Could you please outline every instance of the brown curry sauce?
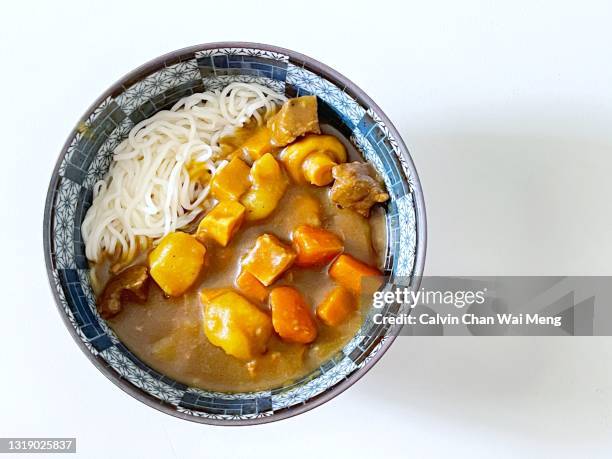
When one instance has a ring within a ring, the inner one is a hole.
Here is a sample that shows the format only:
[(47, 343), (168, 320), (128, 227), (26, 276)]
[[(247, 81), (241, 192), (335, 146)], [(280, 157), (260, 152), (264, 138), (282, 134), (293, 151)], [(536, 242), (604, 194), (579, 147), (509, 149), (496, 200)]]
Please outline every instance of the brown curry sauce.
[[(318, 338), (309, 345), (283, 342), (275, 333), (268, 343), (267, 352), (247, 362), (226, 354), (224, 350), (210, 343), (203, 330), (203, 308), (199, 294), (202, 289), (234, 287), (242, 260), (253, 245), (256, 238), (265, 233), (272, 234), (290, 245), (292, 231), (300, 224), (313, 224), (313, 220), (343, 239), (345, 252), (372, 266), (380, 266), (386, 246), (384, 212), (379, 211), (366, 218), (351, 210), (338, 208), (329, 198), (329, 188), (290, 183), (277, 208), (267, 219), (245, 223), (226, 248), (213, 244), (207, 246), (206, 261), (198, 280), (185, 294), (176, 298), (166, 297), (160, 288), (151, 280), (147, 301), (143, 303), (126, 302), (121, 313), (107, 321), (119, 338), (133, 353), (157, 371), (188, 385), (205, 389), (228, 392), (265, 390), (280, 386), (304, 376), (322, 364), (337, 352), (352, 338), (362, 322), (362, 317), (369, 305), (363, 304), (341, 324), (331, 327), (318, 322)], [(300, 291), (313, 311), (335, 284), (327, 273), (328, 266), (306, 269), (293, 266), (273, 286), (291, 285)], [(223, 140), (222, 147), (225, 152), (233, 151), (257, 130), (250, 124)], [(92, 273), (98, 287), (109, 277), (107, 262), (92, 266)], [(342, 139), (352, 160), (359, 156), (346, 140)], [(138, 258), (141, 263), (147, 256), (143, 251)], [(261, 309), (268, 310), (267, 304), (260, 304)]]
[[(327, 188), (291, 185), (274, 213), (265, 221), (243, 227), (228, 247), (211, 246), (207, 254), (207, 262), (196, 285), (180, 298), (166, 298), (158, 286), (151, 282), (148, 300), (144, 303), (127, 303), (120, 314), (108, 322), (122, 342), (141, 359), (156, 370), (186, 384), (210, 390), (229, 391), (253, 391), (273, 388), (305, 375), (323, 363), (344, 346), (360, 327), (366, 304), (340, 326), (330, 327), (319, 323), (318, 339), (311, 345), (285, 343), (275, 336), (270, 339), (267, 353), (250, 363), (234, 358), (209, 342), (202, 329), (203, 312), (198, 292), (204, 288), (233, 286), (239, 269), (240, 260), (252, 246), (256, 237), (265, 232), (274, 234), (284, 241), (289, 241), (292, 229), (309, 218), (301, 213), (297, 202), (306, 197), (312, 197), (318, 201), (321, 208), (322, 226), (341, 236), (345, 244), (345, 251), (372, 265), (376, 266), (384, 248), (384, 216), (380, 213), (375, 214), (368, 220), (350, 210), (340, 210), (330, 203), (327, 197)], [(293, 267), (275, 285), (289, 284), (301, 291), (313, 309), (335, 284), (327, 275), (327, 267), (316, 270)], [(378, 234), (378, 241), (372, 243), (372, 233)]]

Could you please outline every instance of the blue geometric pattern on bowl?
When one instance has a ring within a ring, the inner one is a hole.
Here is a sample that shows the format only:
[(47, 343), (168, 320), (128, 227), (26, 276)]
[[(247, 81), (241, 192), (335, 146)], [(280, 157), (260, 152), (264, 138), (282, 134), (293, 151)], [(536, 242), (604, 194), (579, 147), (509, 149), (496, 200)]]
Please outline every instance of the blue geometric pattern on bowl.
[(424, 220), (417, 221), (416, 196), (422, 201), (418, 180), (406, 158), (408, 154), (382, 120), (384, 116), (357, 94), (303, 56), (258, 45), (245, 45), (241, 47), (206, 47), (176, 52), (167, 59), (128, 77), (109, 91), (89, 112), (68, 141), (50, 185), (45, 218), (45, 245), (48, 268), (58, 303), (73, 333), (86, 349), (94, 363), (125, 390), (146, 403), (171, 414), (200, 422), (224, 424), (271, 420), (291, 415), (293, 410), (314, 397), (333, 392), (335, 386), (354, 377), (388, 344), (389, 336), (369, 336), (367, 328), (373, 324), (366, 320), (362, 328), (341, 352), (299, 381), (268, 391), (235, 394), (214, 392), (188, 387), (161, 374), (149, 367), (127, 349), (97, 313), (80, 227), (92, 200), (92, 185), (107, 173), (114, 148), (124, 139), (135, 124), (161, 110), (169, 108), (181, 98), (190, 94), (223, 87), (233, 81), (256, 82), (293, 97), (312, 93), (318, 97), (320, 120), (340, 130), (375, 167), (384, 180), (391, 196), (387, 211), (387, 234), (389, 246), (385, 266), (386, 273), (392, 277), (421, 275), (422, 259), (415, 272), (415, 262), (419, 241), (419, 230), (424, 231)]

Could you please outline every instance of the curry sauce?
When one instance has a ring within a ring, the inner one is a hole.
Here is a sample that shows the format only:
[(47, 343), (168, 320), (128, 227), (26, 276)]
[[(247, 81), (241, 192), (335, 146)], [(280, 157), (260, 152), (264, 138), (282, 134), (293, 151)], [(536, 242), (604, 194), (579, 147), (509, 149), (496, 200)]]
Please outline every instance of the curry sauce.
[[(128, 303), (123, 311), (109, 322), (121, 341), (140, 358), (156, 370), (186, 384), (210, 390), (229, 391), (253, 391), (276, 387), (307, 374), (320, 365), (343, 347), (355, 333), (361, 324), (364, 306), (340, 325), (333, 327), (319, 324), (319, 335), (315, 343), (309, 345), (286, 343), (274, 336), (269, 340), (267, 353), (249, 362), (244, 362), (229, 355), (209, 342), (202, 329), (203, 312), (198, 293), (201, 289), (232, 286), (237, 275), (241, 260), (252, 246), (255, 238), (264, 232), (273, 233), (283, 241), (289, 241), (293, 228), (301, 223), (312, 223), (318, 206), (322, 226), (333, 231), (343, 239), (346, 252), (374, 266), (379, 265), (385, 245), (384, 215), (378, 212), (368, 220), (352, 211), (339, 209), (329, 202), (326, 189), (309, 186), (290, 186), (274, 214), (268, 220), (243, 227), (228, 247), (211, 246), (207, 254), (207, 264), (195, 286), (180, 298), (167, 298), (155, 283), (151, 285), (148, 299), (145, 304)], [(308, 303), (313, 307), (322, 301), (326, 293), (334, 287), (334, 283), (327, 275), (327, 266), (317, 270), (292, 268), (274, 285), (292, 285), (302, 292)], [(372, 240), (372, 234), (376, 234), (378, 239)]]

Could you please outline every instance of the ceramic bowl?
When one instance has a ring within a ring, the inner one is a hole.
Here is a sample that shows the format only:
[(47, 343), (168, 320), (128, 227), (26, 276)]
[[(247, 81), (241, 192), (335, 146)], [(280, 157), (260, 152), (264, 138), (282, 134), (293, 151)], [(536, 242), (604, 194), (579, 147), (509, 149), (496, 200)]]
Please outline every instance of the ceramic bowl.
[(399, 277), (419, 278), (423, 270), (426, 242), (426, 226), (423, 196), (416, 170), (405, 145), (393, 125), (377, 105), (353, 83), (329, 67), (301, 54), (279, 47), (249, 43), (229, 42), (199, 45), (170, 53), (149, 62), (123, 77), (94, 102), (73, 130), (60, 154), (49, 185), (44, 218), (44, 248), (49, 280), (61, 316), (77, 344), (100, 371), (119, 387), (137, 399), (161, 411), (183, 419), (209, 424), (244, 425), (268, 422), (296, 415), (324, 403), (351, 386), (376, 363), (392, 343), (395, 335), (385, 332), (370, 333), (367, 323), (343, 349), (306, 377), (272, 390), (247, 393), (213, 392), (187, 386), (152, 369), (123, 345), (97, 312), (89, 278), (89, 270), (80, 229), (85, 214), (92, 201), (92, 187), (108, 170), (114, 148), (124, 139), (135, 124), (161, 110), (169, 108), (179, 99), (193, 93), (222, 87), (233, 81), (258, 82), (292, 97), (313, 94), (318, 97), (320, 120), (336, 128), (373, 164), (385, 181), (391, 197), (386, 209), (388, 247), (384, 272), (392, 279)]

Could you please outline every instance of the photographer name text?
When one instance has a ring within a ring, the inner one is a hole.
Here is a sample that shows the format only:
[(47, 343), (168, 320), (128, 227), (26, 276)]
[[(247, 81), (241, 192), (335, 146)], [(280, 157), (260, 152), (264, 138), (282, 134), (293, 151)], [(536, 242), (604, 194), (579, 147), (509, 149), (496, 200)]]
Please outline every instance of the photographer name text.
[(548, 316), (537, 314), (527, 314), (523, 313), (513, 314), (508, 313), (504, 314), (495, 314), (488, 316), (479, 316), (474, 314), (466, 313), (461, 315), (421, 313), (422, 314), (409, 314), (405, 313), (397, 315), (386, 315), (378, 313), (373, 316), (373, 320), (375, 324), (396, 325), (496, 325), (515, 326), (528, 325), (561, 327), (561, 317), (557, 316)]

